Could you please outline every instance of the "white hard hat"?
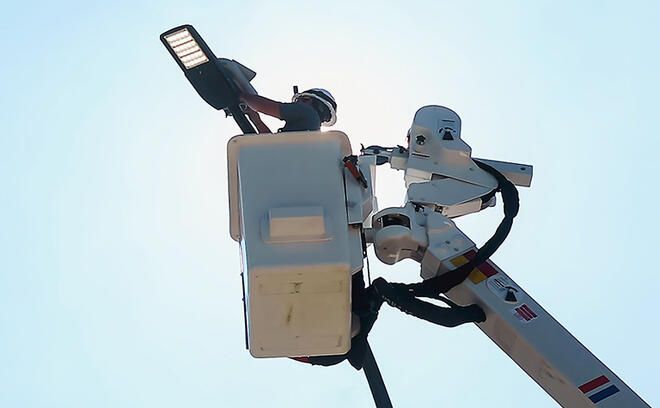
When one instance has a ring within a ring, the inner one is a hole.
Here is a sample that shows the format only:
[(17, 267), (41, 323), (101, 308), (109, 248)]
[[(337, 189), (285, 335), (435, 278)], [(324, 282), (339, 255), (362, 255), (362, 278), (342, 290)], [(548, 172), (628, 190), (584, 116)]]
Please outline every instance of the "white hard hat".
[(331, 117), (322, 123), (323, 126), (331, 126), (335, 124), (337, 119), (336, 111), (337, 109), (337, 104), (334, 98), (330, 92), (324, 89), (320, 88), (313, 88), (293, 95), (292, 102), (296, 102), (300, 97), (306, 96), (320, 101), (328, 110)]

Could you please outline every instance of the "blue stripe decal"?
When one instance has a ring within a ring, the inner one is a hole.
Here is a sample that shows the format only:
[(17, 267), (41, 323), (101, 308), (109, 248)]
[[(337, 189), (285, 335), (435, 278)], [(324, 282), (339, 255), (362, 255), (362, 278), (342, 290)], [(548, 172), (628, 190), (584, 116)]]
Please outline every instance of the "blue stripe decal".
[(589, 398), (593, 403), (597, 403), (602, 400), (618, 392), (619, 392), (619, 390), (615, 385), (611, 385), (611, 386), (600, 391), (590, 396)]

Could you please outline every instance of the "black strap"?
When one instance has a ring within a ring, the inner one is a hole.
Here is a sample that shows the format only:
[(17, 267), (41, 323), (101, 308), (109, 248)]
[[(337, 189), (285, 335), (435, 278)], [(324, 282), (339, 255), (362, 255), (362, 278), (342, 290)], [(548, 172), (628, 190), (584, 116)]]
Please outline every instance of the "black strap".
[(364, 358), (363, 370), (375, 403), (376, 408), (391, 408), (393, 407), (383, 379), (369, 344), (366, 342), (366, 352)]

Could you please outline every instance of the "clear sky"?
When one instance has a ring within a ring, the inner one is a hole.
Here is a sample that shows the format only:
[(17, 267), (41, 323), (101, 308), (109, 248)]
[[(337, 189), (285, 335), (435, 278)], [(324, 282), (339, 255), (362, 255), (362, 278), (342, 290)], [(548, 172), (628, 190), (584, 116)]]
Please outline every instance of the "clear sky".
[[(521, 190), (521, 211), (510, 237), (493, 259), (651, 405), (660, 405), (657, 294), (658, 214), (658, 123), (660, 10), (654, 2), (459, 2), (437, 1), (380, 2), (308, 1), (261, 2), (243, 0), (203, 2), (12, 2), (2, 8), (0, 87), (0, 407), (365, 407), (372, 403), (364, 377), (347, 365), (330, 368), (311, 367), (283, 359), (254, 360), (244, 348), (238, 248), (228, 233), (225, 143), (239, 128), (199, 99), (157, 37), (176, 24), (192, 23), (218, 55), (236, 59), (258, 72), (254, 85), (262, 94), (284, 101), (291, 96), (291, 85), (328, 87), (339, 102), (337, 128), (349, 134), (353, 144), (401, 145), (416, 109), (426, 104), (444, 104), (462, 115), (464, 137), (476, 156), (534, 164), (533, 188)], [(443, 330), (385, 307), (370, 339), (396, 407), (552, 407), (557, 405), (473, 325)], [(502, 217), (499, 208), (458, 220), (459, 226), (481, 244)], [(401, 204), (404, 193), (402, 175), (381, 166), (379, 198), (381, 207)], [(395, 281), (418, 280), (418, 267), (410, 261), (388, 268), (372, 258), (373, 273)]]

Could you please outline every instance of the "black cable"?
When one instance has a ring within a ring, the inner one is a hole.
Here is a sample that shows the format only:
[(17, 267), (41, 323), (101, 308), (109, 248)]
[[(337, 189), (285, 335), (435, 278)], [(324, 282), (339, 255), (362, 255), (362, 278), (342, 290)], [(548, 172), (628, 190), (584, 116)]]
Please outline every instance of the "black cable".
[(443, 274), (416, 284), (392, 284), (401, 289), (405, 288), (417, 297), (433, 297), (440, 293), (444, 293), (464, 281), (469, 275), (474, 268), (478, 267), (491, 257), (504, 241), (508, 235), (513, 225), (513, 221), (519, 210), (519, 197), (518, 192), (514, 184), (498, 171), (492, 167), (482, 162), (475, 160), (475, 164), (495, 177), (498, 182), (498, 189), (502, 195), (504, 216), (494, 234), (477, 252), (473, 259), (457, 268)]
[(240, 275), (241, 280), (242, 294), (242, 299), (244, 319), (244, 336), (245, 346), (246, 350), (249, 350), (248, 329), (247, 314), (246, 295), (244, 278), (244, 274), (242, 271)]
[(392, 408), (393, 406), (374, 356), (369, 344), (366, 341), (366, 350), (362, 367), (375, 403), (376, 408)]
[(372, 281), (370, 273), (370, 267), (369, 260), (368, 255), (366, 258), (365, 256), (367, 269), (368, 284), (371, 285), (372, 283)]

